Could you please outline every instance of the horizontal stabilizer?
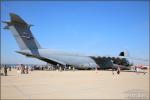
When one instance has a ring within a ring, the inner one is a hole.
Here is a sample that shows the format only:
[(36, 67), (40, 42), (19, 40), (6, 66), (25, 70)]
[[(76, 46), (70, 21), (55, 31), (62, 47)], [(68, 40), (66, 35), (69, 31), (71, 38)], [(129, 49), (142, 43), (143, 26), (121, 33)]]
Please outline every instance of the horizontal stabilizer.
[(10, 18), (12, 23), (20, 23), (28, 25), (27, 24), (20, 16), (19, 16), (13, 13), (10, 13)]
[(120, 52), (119, 56), (122, 57), (129, 57), (129, 53), (126, 51), (127, 52), (123, 51), (121, 52)]

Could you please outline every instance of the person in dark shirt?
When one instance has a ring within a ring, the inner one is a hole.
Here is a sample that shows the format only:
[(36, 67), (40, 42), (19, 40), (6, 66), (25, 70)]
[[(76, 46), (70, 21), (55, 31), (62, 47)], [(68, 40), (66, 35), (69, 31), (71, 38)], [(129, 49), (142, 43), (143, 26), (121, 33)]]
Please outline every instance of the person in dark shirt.
[(5, 66), (4, 69), (4, 75), (7, 76), (7, 66)]

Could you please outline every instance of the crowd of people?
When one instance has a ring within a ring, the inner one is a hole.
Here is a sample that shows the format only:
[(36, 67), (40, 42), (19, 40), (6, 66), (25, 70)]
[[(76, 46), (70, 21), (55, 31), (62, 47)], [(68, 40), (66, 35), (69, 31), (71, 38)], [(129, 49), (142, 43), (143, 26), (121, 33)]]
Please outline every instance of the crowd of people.
[(0, 67), (1, 73), (1, 75), (7, 76), (8, 75), (8, 71), (11, 71), (13, 69), (11, 68), (17, 69), (17, 73), (24, 74), (28, 74), (30, 69), (30, 71), (33, 71), (33, 68), (31, 66), (29, 69), (29, 67), (22, 64), (15, 66), (4, 65)]
[(56, 70), (60, 71), (65, 70), (74, 70), (76, 69), (72, 66), (62, 66), (58, 64), (56, 65), (31, 65), (19, 64), (17, 65), (1, 65), (0, 70), (1, 68), (1, 75), (7, 76), (8, 74), (8, 69), (10, 72), (12, 68), (17, 70), (17, 73), (20, 74), (27, 74), (30, 72), (28, 71), (39, 70), (47, 70), (52, 71)]
[[(20, 65), (12, 66), (14, 67), (6, 65), (0, 67), (1, 73), (2, 71), (1, 75), (7, 76), (8, 74), (8, 69), (10, 72), (12, 68), (13, 68), (17, 69), (17, 73), (20, 74), (27, 74), (30, 72), (28, 71), (39, 70), (50, 70), (48, 71), (52, 70), (51, 71), (57, 70), (60, 71), (65, 70), (65, 71), (69, 70), (73, 70), (74, 72), (75, 68), (74, 66), (68, 66), (54, 65), (56, 66), (52, 65), (36, 65), (32, 66), (21, 64)], [(133, 70), (137, 73), (140, 72), (143, 72), (144, 74), (147, 73), (142, 70), (143, 71), (141, 71), (141, 67), (135, 66), (130, 70), (134, 69)], [(119, 64), (115, 70), (113, 69), (115, 68), (112, 68), (112, 73), (114, 76), (114, 71), (117, 71), (115, 72), (119, 75), (121, 71), (120, 66), (119, 68)], [(99, 70), (97, 68), (94, 70)], [(2, 70), (3, 67), (3, 72)]]
[(26, 66), (22, 64), (21, 63), (20, 67), (17, 67), (17, 72), (23, 74), (28, 74), (29, 70), (28, 66)]

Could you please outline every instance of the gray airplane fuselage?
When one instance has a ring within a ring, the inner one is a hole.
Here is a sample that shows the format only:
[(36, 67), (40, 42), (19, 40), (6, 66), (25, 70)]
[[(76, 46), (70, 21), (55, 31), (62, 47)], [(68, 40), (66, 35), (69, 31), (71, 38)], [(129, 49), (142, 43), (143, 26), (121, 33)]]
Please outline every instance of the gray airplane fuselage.
[[(51, 63), (55, 65), (59, 64), (62, 65), (69, 65), (73, 66), (78, 69), (96, 69), (94, 68), (99, 67), (91, 57), (82, 55), (76, 54), (65, 52), (55, 50), (49, 49), (37, 49), (36, 51), (35, 49), (35, 54), (33, 53), (34, 51), (33, 49), (31, 53), (31, 50), (26, 50), (16, 51), (19, 53), (27, 56), (36, 58), (47, 62), (47, 63)], [(38, 56), (37, 54), (38, 51)]]

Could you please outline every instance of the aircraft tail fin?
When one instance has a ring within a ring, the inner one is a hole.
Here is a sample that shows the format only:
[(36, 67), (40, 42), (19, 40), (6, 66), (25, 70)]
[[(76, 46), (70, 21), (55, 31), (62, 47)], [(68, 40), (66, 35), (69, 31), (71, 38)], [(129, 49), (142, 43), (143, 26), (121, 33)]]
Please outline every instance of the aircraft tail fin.
[(41, 47), (37, 41), (34, 37), (31, 31), (30, 32), (30, 28), (32, 25), (27, 24), (21, 17), (15, 14), (11, 13), (10, 12), (10, 17), (11, 21), (9, 22), (5, 21), (2, 23), (8, 24), (3, 28), (6, 29), (7, 29), (11, 31), (16, 40), (18, 44), (20, 49), (23, 50), (33, 50), (40, 49)]
[(124, 57), (129, 57), (129, 56), (128, 52), (123, 51), (121, 52), (120, 52), (119, 56)]

